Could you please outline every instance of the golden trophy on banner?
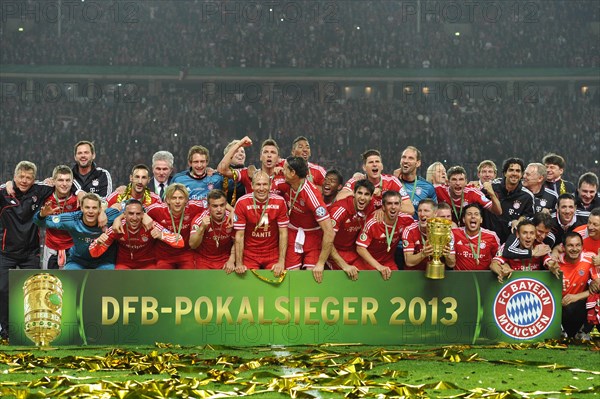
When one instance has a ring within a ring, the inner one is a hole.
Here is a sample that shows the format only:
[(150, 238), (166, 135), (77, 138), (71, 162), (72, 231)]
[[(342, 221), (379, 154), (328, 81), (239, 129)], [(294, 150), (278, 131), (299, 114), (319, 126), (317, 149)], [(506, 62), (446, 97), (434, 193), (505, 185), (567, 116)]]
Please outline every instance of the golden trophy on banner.
[(47, 273), (41, 273), (29, 277), (25, 282), (23, 287), (24, 299), (24, 313), (25, 335), (39, 347), (46, 347), (61, 334), (62, 306), (62, 282), (54, 275)]
[(427, 225), (428, 243), (432, 246), (433, 250), (432, 259), (428, 262), (425, 273), (425, 277), (432, 279), (444, 279), (445, 264), (439, 259), (443, 256), (443, 251), (447, 244), (451, 242), (452, 235), (451, 230), (452, 226), (452, 222), (449, 220), (441, 218), (431, 218), (427, 220)]

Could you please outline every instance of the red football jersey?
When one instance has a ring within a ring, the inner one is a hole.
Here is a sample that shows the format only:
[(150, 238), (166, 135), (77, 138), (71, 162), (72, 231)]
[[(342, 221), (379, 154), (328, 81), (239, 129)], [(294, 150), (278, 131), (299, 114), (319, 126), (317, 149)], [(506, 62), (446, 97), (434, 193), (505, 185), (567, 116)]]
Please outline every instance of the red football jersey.
[(362, 212), (357, 212), (354, 205), (354, 197), (350, 196), (334, 203), (330, 213), (332, 219), (333, 229), (335, 233), (334, 246), (338, 251), (351, 251), (355, 250), (356, 240), (366, 221), (366, 214)]
[[(396, 191), (400, 193), (401, 197), (401, 201), (410, 200), (410, 196), (408, 195), (401, 182), (396, 177), (392, 175), (382, 174), (379, 184), (375, 184), (375, 189), (380, 188), (382, 192), (378, 195), (373, 195), (371, 203), (374, 208), (378, 209), (382, 207), (382, 197), (385, 192), (390, 191)], [(349, 180), (348, 180), (343, 189), (354, 193), (354, 188), (356, 181), (353, 177)]]
[[(418, 222), (414, 222), (404, 229), (402, 235), (402, 248), (405, 254), (418, 254), (422, 252), (424, 245), (423, 240), (426, 240), (426, 235), (422, 235), (420, 230)], [(420, 263), (413, 267), (405, 266), (405, 270), (426, 270), (426, 267), (429, 260), (425, 257)]]
[[(126, 222), (123, 218), (122, 223), (124, 233), (116, 233), (111, 226), (106, 232), (108, 238), (104, 244), (98, 244), (96, 240), (90, 244), (89, 251), (94, 258), (102, 255), (115, 240), (118, 244), (116, 263), (118, 269), (120, 265), (133, 269), (141, 267), (145, 264), (155, 264), (156, 258), (154, 250), (155, 246), (155, 240), (151, 234), (151, 230), (147, 230), (143, 225), (134, 232), (129, 231), (126, 226)], [(177, 240), (174, 234), (167, 231), (155, 222), (153, 226), (163, 230), (163, 240), (177, 247), (182, 248), (184, 244), (182, 240)]]
[[(222, 268), (229, 258), (231, 254), (231, 249), (234, 244), (235, 238), (235, 232), (233, 227), (227, 227), (227, 222), (230, 212), (226, 211), (225, 217), (221, 224), (219, 224), (213, 221), (209, 227), (205, 230), (202, 242), (195, 250), (199, 256), (197, 262), (200, 265), (221, 265), (217, 268)], [(196, 217), (192, 223), (192, 230), (197, 229), (202, 223), (202, 219), (210, 214), (210, 210), (206, 210)]]
[(147, 208), (147, 214), (155, 221), (165, 228), (175, 233), (179, 233), (184, 241), (185, 245), (184, 249), (174, 248), (163, 242), (156, 243), (156, 255), (158, 259), (167, 259), (172, 256), (180, 255), (182, 250), (190, 250), (189, 243), (189, 237), (191, 229), (191, 225), (196, 216), (208, 208), (206, 200), (189, 200), (185, 208), (183, 214), (183, 220), (181, 226), (181, 231), (178, 231), (180, 222), (180, 217), (171, 217), (168, 205), (165, 203), (156, 203)]
[(599, 277), (591, 257), (594, 253), (583, 252), (580, 255), (579, 260), (575, 263), (566, 262), (564, 258), (564, 253), (560, 254), (559, 259), (559, 264), (560, 268), (563, 273), (563, 286), (562, 293), (563, 297), (568, 294), (577, 294), (585, 291), (588, 286), (588, 281), (590, 278), (593, 280)]
[[(488, 270), (492, 260), (498, 252), (500, 245), (499, 239), (495, 232), (482, 228), (480, 229), (481, 239), (478, 234), (474, 236), (468, 236), (464, 228), (458, 228), (452, 230), (454, 237), (454, 244), (456, 260), (455, 270)], [(474, 258), (477, 253), (479, 262)], [(479, 244), (479, 250), (477, 249)]]
[[(458, 225), (462, 225), (462, 208), (468, 204), (477, 203), (485, 209), (490, 209), (493, 205), (491, 200), (486, 197), (479, 189), (471, 186), (466, 186), (464, 189), (464, 200), (461, 204), (461, 198), (455, 199), (451, 198), (449, 191), (449, 187), (446, 185), (439, 185), (435, 187), (438, 202), (445, 202), (451, 206), (454, 205), (452, 216), (453, 221)], [(455, 208), (458, 216), (454, 213)]]
[(279, 189), (283, 191), (288, 205), (289, 221), (291, 228), (302, 228), (307, 231), (320, 229), (318, 222), (329, 219), (329, 214), (326, 207), (321, 193), (311, 181), (304, 180), (298, 191), (294, 191), (287, 183), (284, 185), (279, 185)]
[(507, 263), (510, 267), (512, 269), (516, 271), (531, 271), (544, 270), (543, 263), (546, 257), (534, 257), (526, 259), (508, 259), (501, 256), (504, 250), (504, 246), (507, 244), (502, 244), (498, 251), (497, 255), (493, 259), (498, 261), (501, 265)]
[[(356, 242), (356, 246), (361, 246), (367, 248), (369, 252), (380, 264), (396, 268), (395, 266), (394, 259), (396, 248), (401, 239), (403, 229), (407, 226), (411, 225), (414, 221), (412, 215), (400, 213), (396, 224), (396, 228), (392, 225), (388, 225), (383, 222), (377, 222), (373, 216), (368, 219)], [(391, 234), (391, 241), (388, 245), (387, 238)]]
[[(318, 186), (322, 186), (324, 182), (326, 171), (323, 167), (311, 162), (308, 162), (309, 173), (308, 174), (307, 179), (313, 183)], [(280, 159), (278, 166), (283, 167), (285, 163), (286, 159)]]
[[(71, 236), (68, 231), (51, 228), (46, 228), (46, 234), (45, 243), (46, 247), (55, 250), (65, 250), (71, 248), (73, 245), (73, 241)], [(78, 196), (72, 195), (63, 200), (58, 199), (55, 194), (48, 197), (42, 206), (46, 206), (49, 202), (53, 208), (59, 208), (58, 214), (77, 211), (79, 208), (77, 197)]]
[(239, 198), (235, 205), (234, 226), (235, 230), (244, 230), (244, 251), (252, 254), (252, 256), (260, 258), (260, 253), (267, 251), (278, 251), (279, 245), (279, 228), (287, 228), (289, 221), (286, 204), (284, 198), (278, 195), (274, 194), (269, 195), (268, 201), (261, 202), (253, 201), (253, 194), (247, 194)]
[(600, 239), (596, 240), (589, 236), (587, 225), (583, 225), (574, 229), (574, 231), (580, 234), (583, 238), (583, 252), (590, 252), (594, 254), (594, 255), (598, 255), (600, 248)]

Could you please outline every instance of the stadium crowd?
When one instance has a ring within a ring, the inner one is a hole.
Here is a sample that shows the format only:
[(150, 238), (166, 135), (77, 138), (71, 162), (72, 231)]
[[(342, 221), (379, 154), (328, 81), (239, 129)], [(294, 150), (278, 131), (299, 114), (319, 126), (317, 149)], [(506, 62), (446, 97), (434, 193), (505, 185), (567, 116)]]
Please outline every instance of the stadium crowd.
[[(244, 133), (258, 141), (271, 137), (277, 141), (286, 155), (295, 136), (302, 134), (313, 140), (313, 157), (327, 169), (335, 167), (348, 179), (360, 167), (360, 154), (368, 148), (380, 148), (387, 171), (397, 168), (399, 160), (398, 152), (404, 144), (413, 144), (422, 149), (424, 162), (440, 161), (449, 166), (459, 164), (465, 166), (473, 178), (476, 166), (482, 159), (491, 159), (499, 163), (508, 156), (517, 155), (527, 161), (539, 160), (546, 153), (554, 151), (562, 154), (568, 162), (566, 176), (573, 181), (585, 171), (600, 172), (597, 155), (598, 150), (600, 118), (598, 97), (569, 96), (559, 91), (545, 95), (533, 102), (511, 101), (498, 102), (474, 101), (465, 106), (455, 105), (451, 101), (351, 100), (322, 103), (307, 95), (296, 102), (264, 98), (257, 102), (237, 101), (234, 96), (205, 97), (185, 90), (172, 93), (164, 92), (157, 96), (149, 96), (140, 88), (139, 98), (131, 102), (123, 101), (111, 104), (104, 101), (93, 102), (43, 101), (29, 103), (13, 100), (5, 101), (0, 111), (0, 134), (4, 140), (1, 152), (3, 181), (11, 178), (14, 166), (21, 159), (32, 159), (39, 166), (40, 176), (49, 176), (55, 164), (72, 160), (71, 149), (63, 144), (84, 138), (95, 141), (100, 159), (111, 166), (110, 170), (116, 183), (128, 183), (130, 167), (137, 163), (148, 163), (154, 150), (165, 149), (176, 155), (175, 168), (180, 171), (187, 166), (185, 155), (190, 146), (201, 143), (211, 150), (213, 168), (229, 141)], [(258, 151), (248, 149), (248, 162), (258, 163)]]
[(407, 68), (598, 67), (600, 60), (597, 41), (588, 39), (600, 20), (600, 10), (596, 1), (588, 0), (574, 2), (533, 0), (525, 2), (460, 1), (432, 0), (394, 2), (368, 1), (343, 2), (333, 1), (298, 1), (288, 2), (264, 1), (248, 3), (241, 1), (134, 1), (119, 3), (90, 2), (79, 4), (64, 2), (63, 18), (59, 28), (56, 2), (17, 0), (3, 5), (3, 19), (18, 18), (29, 22), (23, 30), (3, 28), (0, 34), (0, 64), (162, 66), (198, 68)]

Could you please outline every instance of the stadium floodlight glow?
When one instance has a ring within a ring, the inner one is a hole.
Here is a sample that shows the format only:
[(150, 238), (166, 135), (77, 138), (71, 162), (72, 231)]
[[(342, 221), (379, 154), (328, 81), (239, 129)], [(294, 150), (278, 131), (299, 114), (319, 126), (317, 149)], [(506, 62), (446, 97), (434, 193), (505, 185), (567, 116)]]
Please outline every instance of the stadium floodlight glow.
[(24, 30), (24, 28), (23, 27), (19, 27), (18, 30), (19, 32), (23, 32)]
[(460, 32), (456, 31), (458, 32), (455, 32), (455, 36), (460, 36)]

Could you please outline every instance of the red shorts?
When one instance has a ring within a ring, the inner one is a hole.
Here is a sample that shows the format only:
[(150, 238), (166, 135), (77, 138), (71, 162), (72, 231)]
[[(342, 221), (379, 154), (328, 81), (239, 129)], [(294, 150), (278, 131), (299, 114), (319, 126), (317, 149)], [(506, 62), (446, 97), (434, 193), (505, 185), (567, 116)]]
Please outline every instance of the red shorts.
[(195, 263), (197, 269), (222, 269), (229, 258), (229, 255), (225, 255), (220, 259), (209, 259), (196, 254), (196, 258)]
[[(358, 268), (357, 262), (358, 263), (362, 259), (355, 250), (346, 251), (342, 250), (337, 250), (338, 254), (343, 258), (348, 265), (356, 266)], [(333, 270), (341, 270), (341, 269), (331, 258), (328, 262)]]
[[(383, 259), (381, 260), (377, 259), (378, 262), (384, 266), (390, 267), (389, 268), (393, 271), (399, 270), (398, 269), (398, 267), (395, 262), (394, 259), (393, 255), (391, 256), (387, 256)], [(355, 265), (359, 270), (376, 270), (371, 265), (367, 263), (364, 259), (360, 258)]]
[(116, 270), (138, 270), (157, 269), (155, 260), (139, 261), (122, 261), (118, 259), (117, 260), (115, 267)]
[(318, 261), (320, 255), (322, 242), (323, 232), (321, 229), (312, 231), (305, 231), (305, 241), (303, 247), (303, 253), (299, 253), (295, 252), (295, 242), (298, 230), (288, 229), (288, 245), (285, 262), (286, 269), (297, 269), (301, 268), (306, 269), (312, 269)]
[(194, 252), (187, 250), (189, 251), (184, 251), (180, 254), (176, 256), (171, 256), (166, 259), (158, 259), (156, 265), (156, 269), (195, 269), (195, 265)]
[(243, 257), (244, 265), (249, 269), (265, 269), (269, 270), (278, 262), (279, 258), (278, 250), (276, 251), (268, 251), (262, 254), (258, 254), (245, 252)]

